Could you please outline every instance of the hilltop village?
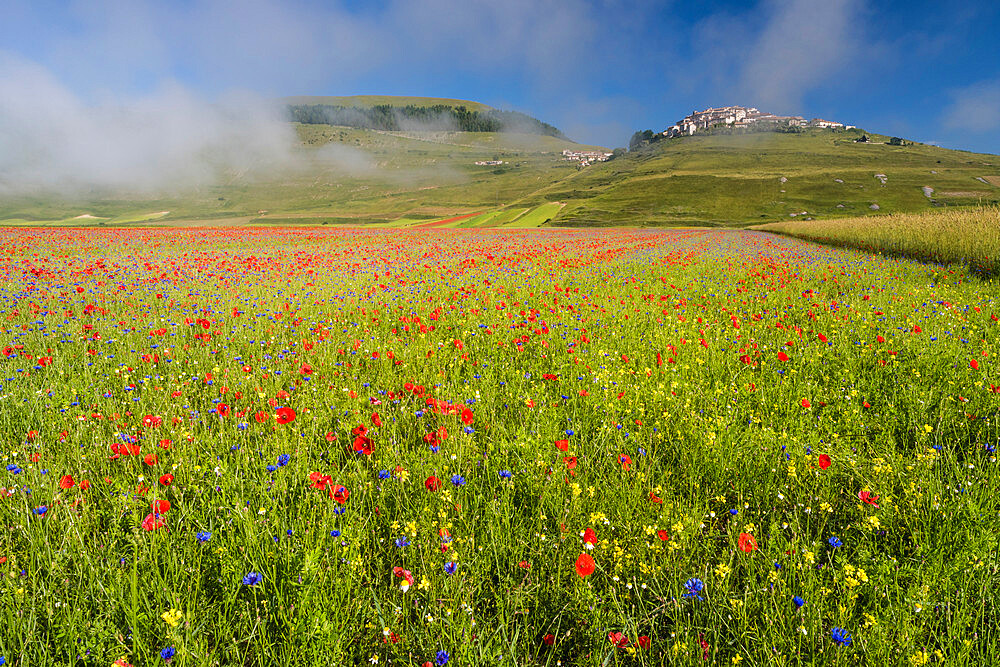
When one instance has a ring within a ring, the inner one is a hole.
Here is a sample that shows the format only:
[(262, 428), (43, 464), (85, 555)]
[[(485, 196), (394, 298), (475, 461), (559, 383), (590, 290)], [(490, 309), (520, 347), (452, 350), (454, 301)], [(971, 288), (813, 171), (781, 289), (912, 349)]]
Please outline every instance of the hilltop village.
[(739, 128), (747, 128), (760, 124), (764, 125), (840, 129), (854, 129), (853, 125), (816, 118), (808, 121), (800, 116), (784, 116), (763, 112), (756, 108), (739, 106), (727, 106), (716, 108), (711, 108), (701, 111), (695, 111), (661, 133), (667, 137), (688, 136), (693, 135), (700, 130), (706, 130), (712, 127), (723, 125)]

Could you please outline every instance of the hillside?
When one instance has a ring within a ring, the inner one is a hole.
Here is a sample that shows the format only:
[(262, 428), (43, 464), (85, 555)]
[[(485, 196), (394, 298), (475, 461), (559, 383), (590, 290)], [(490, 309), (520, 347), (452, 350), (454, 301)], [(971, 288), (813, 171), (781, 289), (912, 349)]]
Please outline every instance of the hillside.
[[(364, 96), (359, 98), (303, 98), (303, 103), (289, 103), (286, 108), (289, 120), (304, 124), (329, 125), (386, 131), (422, 131), (505, 132), (545, 135), (565, 139), (565, 135), (556, 127), (521, 112), (495, 109), (479, 105), (477, 109), (471, 109), (463, 104), (455, 104), (460, 100), (445, 100), (434, 98), (409, 98)], [(320, 99), (342, 100), (342, 103), (318, 103)]]
[(559, 201), (567, 203), (557, 221), (560, 225), (711, 225), (742, 226), (759, 222), (829, 217), (867, 216), (898, 212), (917, 212), (941, 207), (996, 203), (1000, 198), (1000, 156), (957, 151), (926, 145), (889, 146), (887, 137), (869, 134), (870, 143), (855, 143), (862, 131), (811, 130), (794, 134), (767, 132), (742, 135), (700, 135), (666, 140), (613, 161), (592, 166), (519, 202), (526, 204)]
[(463, 106), (469, 110), (478, 111), (486, 111), (493, 108), (482, 103), (473, 101), (447, 98), (385, 95), (353, 95), (349, 96), (292, 96), (282, 98), (278, 101), (288, 105), (325, 105), (363, 108), (384, 105), (399, 107), (409, 106), (422, 107), (444, 106), (453, 107)]
[(444, 226), (744, 226), (761, 223), (908, 213), (1000, 202), (1000, 157), (915, 144), (889, 146), (887, 137), (869, 134), (871, 143), (855, 143), (860, 131), (810, 130), (794, 134), (764, 132), (742, 135), (701, 135), (665, 140), (613, 160), (585, 167), (564, 158), (561, 151), (591, 149), (558, 137), (507, 132), (389, 131), (316, 124), (295, 124), (299, 144), (295, 167), (253, 178), (240, 173), (227, 174), (224, 183), (177, 195), (155, 196), (118, 192), (94, 192), (84, 196), (5, 197), (0, 202), (0, 224), (71, 226), (302, 224), (378, 224), (406, 226), (438, 221)]
[[(0, 199), (0, 224), (59, 226), (82, 226), (298, 224), (378, 224), (417, 220), (430, 221), (501, 207), (576, 173), (578, 166), (562, 158), (563, 149), (598, 149), (553, 136), (513, 133), (434, 131), (383, 131), (315, 124), (294, 124), (299, 146), (295, 152), (297, 160), (289, 169), (252, 179), (239, 173), (227, 174), (223, 183), (176, 195), (153, 195), (124, 192), (93, 192), (84, 196), (58, 195), (9, 196)], [(499, 165), (476, 165), (496, 160)]]

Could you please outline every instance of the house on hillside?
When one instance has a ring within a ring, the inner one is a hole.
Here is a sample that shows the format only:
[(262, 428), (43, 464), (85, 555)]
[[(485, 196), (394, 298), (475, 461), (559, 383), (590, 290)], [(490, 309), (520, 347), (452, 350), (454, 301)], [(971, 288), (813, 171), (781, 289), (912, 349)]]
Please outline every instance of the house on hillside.
[(830, 121), (818, 118), (814, 118), (809, 122), (809, 126), (813, 127), (833, 129), (834, 128), (845, 128), (844, 124), (834, 121)]

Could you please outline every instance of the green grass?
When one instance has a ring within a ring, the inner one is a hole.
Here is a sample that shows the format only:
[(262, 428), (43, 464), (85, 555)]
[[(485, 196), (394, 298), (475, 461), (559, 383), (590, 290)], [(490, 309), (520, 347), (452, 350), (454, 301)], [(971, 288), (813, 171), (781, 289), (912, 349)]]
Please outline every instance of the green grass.
[[(756, 231), (550, 231), (387, 229), (107, 229), (0, 230), (8, 304), (3, 307), (4, 491), (0, 505), (0, 654), (12, 665), (161, 664), (160, 650), (172, 646), (176, 666), (424, 663), (447, 651), (452, 665), (833, 665), (994, 664), (998, 658), (1000, 487), (995, 449), (998, 444), (998, 290), (956, 266), (932, 266), (810, 244)], [(582, 553), (594, 557), (596, 571), (582, 578), (573, 567)], [(369, 430), (371, 454), (353, 453), (361, 426)], [(150, 508), (156, 500), (170, 501), (157, 529)], [(833, 627), (853, 635), (849, 647), (834, 644)], [(278, 407), (296, 411), (292, 422), (277, 424)], [(684, 587), (694, 577), (705, 584), (694, 598)], [(758, 549), (741, 550), (742, 533), (754, 536)], [(607, 637), (620, 632), (630, 645), (617, 649)], [(341, 484), (349, 494), (342, 504), (330, 493)], [(123, 436), (136, 439), (139, 455), (130, 455)], [(408, 591), (394, 567), (413, 574)]]
[(562, 207), (562, 204), (556, 203), (550, 203), (538, 207), (518, 217), (506, 226), (518, 228), (534, 228), (548, 223), (558, 214)]

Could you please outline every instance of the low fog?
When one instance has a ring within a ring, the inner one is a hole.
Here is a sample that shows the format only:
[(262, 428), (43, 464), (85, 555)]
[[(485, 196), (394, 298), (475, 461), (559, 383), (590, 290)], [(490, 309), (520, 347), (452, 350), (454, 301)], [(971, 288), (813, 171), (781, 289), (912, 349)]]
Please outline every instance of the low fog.
[[(167, 85), (146, 96), (125, 100), (108, 98), (94, 104), (82, 100), (40, 66), (0, 55), (0, 194), (65, 193), (99, 190), (145, 193), (179, 191), (235, 178), (251, 180), (274, 170), (304, 167), (305, 160), (293, 127), (284, 119), (284, 106), (247, 93), (232, 93), (208, 102), (177, 85)], [(332, 166), (366, 168), (363, 156), (330, 155)]]

